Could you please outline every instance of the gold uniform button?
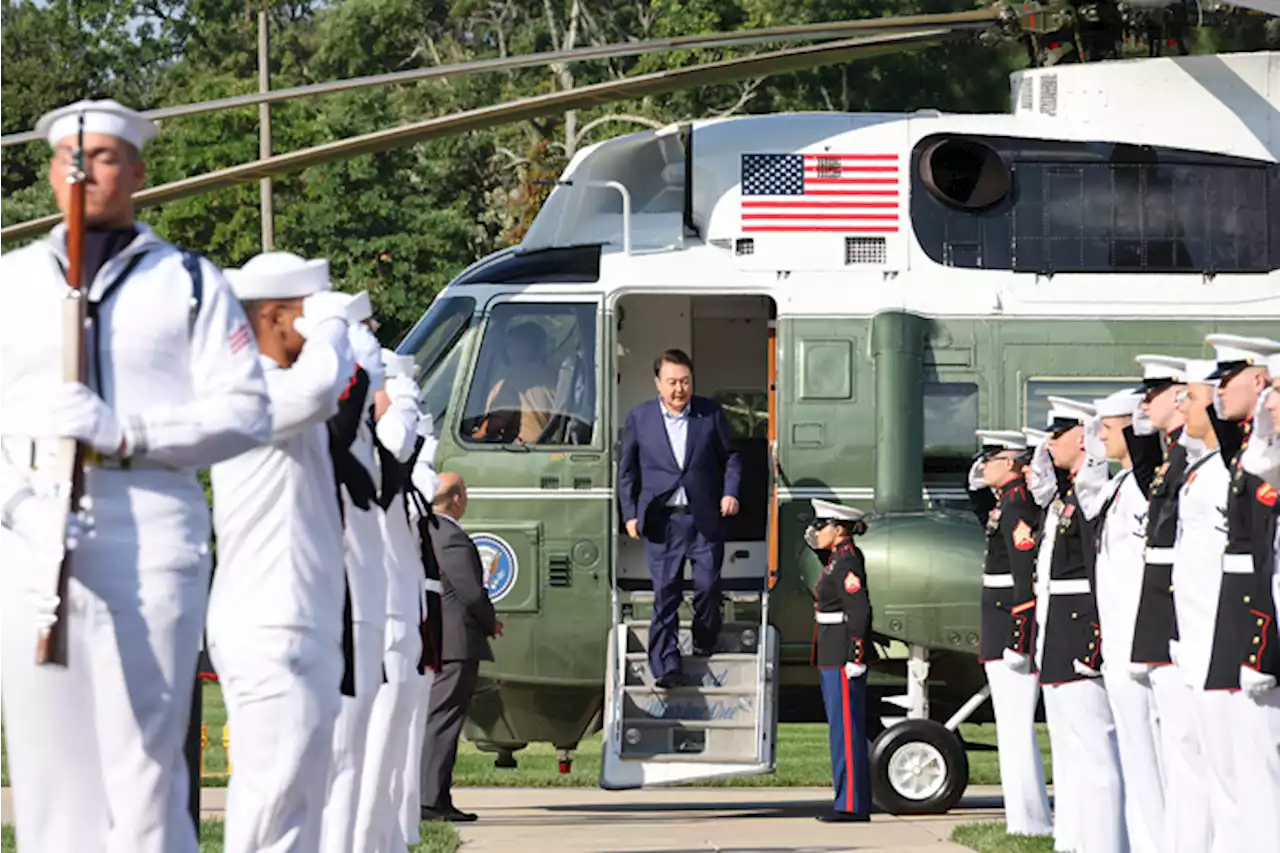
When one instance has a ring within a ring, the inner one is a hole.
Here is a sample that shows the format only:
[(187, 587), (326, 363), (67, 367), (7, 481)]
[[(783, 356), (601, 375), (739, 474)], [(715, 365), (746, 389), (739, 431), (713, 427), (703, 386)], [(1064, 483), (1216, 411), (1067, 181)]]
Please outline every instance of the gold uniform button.
[(1073, 612), (1071, 616), (1072, 620), (1078, 619), (1078, 613), (1074, 612)]
[(1095, 629), (1094, 633), (1095, 637), (1101, 636), (1100, 635), (1100, 631)]
[(1256, 625), (1259, 627), (1263, 627), (1264, 625), (1264, 620), (1260, 618), (1256, 621)]
[(1091, 642), (1090, 644), (1089, 642), (1089, 647), (1091, 650), (1095, 648), (1095, 643)]
[(1252, 654), (1249, 658), (1250, 663), (1252, 663), (1256, 664), (1257, 660), (1257, 656)]
[(1171, 585), (1167, 588), (1169, 593), (1173, 593), (1174, 591), (1174, 587), (1175, 586)]
[(1260, 638), (1255, 636), (1251, 642), (1255, 645), (1259, 645), (1260, 643)]
[(1252, 603), (1251, 602), (1251, 596), (1247, 595), (1246, 594), (1243, 598), (1243, 603), (1248, 604)]

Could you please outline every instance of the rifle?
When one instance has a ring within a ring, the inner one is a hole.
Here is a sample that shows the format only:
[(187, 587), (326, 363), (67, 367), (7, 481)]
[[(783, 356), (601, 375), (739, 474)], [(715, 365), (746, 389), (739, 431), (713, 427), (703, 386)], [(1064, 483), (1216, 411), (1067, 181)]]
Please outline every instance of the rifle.
[[(59, 441), (56, 472), (62, 523), (59, 532), (61, 538), (58, 549), (60, 556), (56, 582), (56, 595), (50, 600), (53, 612), (42, 612), (36, 654), (36, 664), (67, 666), (67, 646), (65, 624), (66, 600), (74, 550), (67, 546), (66, 531), (71, 519), (83, 510), (85, 446), (75, 439), (65, 438)], [(84, 115), (81, 111), (72, 171), (66, 180), (72, 185), (67, 214), (67, 247), (68, 263), (65, 276), (69, 286), (63, 308), (63, 381), (85, 383), (87, 376), (85, 332), (88, 320), (87, 297), (83, 285), (83, 265), (82, 254), (85, 230), (85, 202)]]

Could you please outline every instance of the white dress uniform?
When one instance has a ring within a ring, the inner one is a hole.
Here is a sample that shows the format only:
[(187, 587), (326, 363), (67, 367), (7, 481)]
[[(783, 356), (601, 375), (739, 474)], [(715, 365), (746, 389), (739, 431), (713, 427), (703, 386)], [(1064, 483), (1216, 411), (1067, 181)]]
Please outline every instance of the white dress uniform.
[[(1233, 734), (1227, 721), (1235, 698), (1227, 692), (1205, 690), (1215, 627), (1216, 609), (1222, 583), (1221, 561), (1226, 542), (1226, 499), (1229, 489), (1229, 476), (1213, 437), (1212, 447), (1193, 447), (1178, 499), (1178, 531), (1172, 572), (1178, 639), (1170, 642), (1170, 654), (1192, 706), (1195, 739), (1182, 750), (1182, 762), (1170, 762), (1170, 773), (1192, 771), (1183, 781), (1188, 788), (1176, 807), (1171, 801), (1169, 833), (1182, 849), (1182, 837), (1187, 837), (1186, 850), (1231, 853), (1243, 849), (1239, 835), (1241, 821), (1234, 779)], [(1185, 374), (1189, 383), (1202, 384), (1215, 365), (1210, 361), (1188, 360)]]
[(225, 853), (305, 853), (318, 848), (331, 754), (333, 725), (340, 703), (344, 577), (342, 526), (325, 422), (337, 412), (339, 398), (356, 366), (346, 337), (345, 295), (331, 293), (327, 263), (279, 252), (257, 256), (242, 269), (227, 272), (240, 301), (324, 296), (304, 302), (307, 339), (295, 362), (287, 368), (264, 355), (262, 360), (273, 411), (271, 442), (211, 468), (218, 555), (208, 614), (209, 655), (218, 673), (233, 738), (224, 839)]
[[(1040, 626), (1037, 661), (1044, 693), (1055, 763), (1055, 790), (1059, 797), (1068, 796), (1059, 814), (1069, 822), (1063, 833), (1055, 832), (1055, 847), (1099, 853), (1119, 853), (1126, 848), (1123, 813), (1123, 793), (1114, 721), (1098, 669), (1102, 658), (1094, 583), (1094, 546), (1092, 526), (1086, 519), (1084, 509), (1106, 483), (1106, 466), (1085, 462), (1084, 468), (1073, 474), (1046, 514), (1046, 529), (1052, 524), (1056, 530), (1048, 547), (1049, 535), (1042, 537), (1041, 553), (1049, 552), (1047, 563), (1037, 562), (1037, 620)], [(1094, 416), (1094, 406), (1060, 397), (1050, 397), (1049, 429), (1056, 430), (1084, 425), (1088, 436)], [(1065, 780), (1058, 777), (1058, 758), (1070, 754)], [(1031, 484), (1033, 494), (1040, 495), (1039, 483)]]
[[(370, 715), (383, 678), (383, 665), (387, 590), (380, 508), (373, 502), (364, 510), (353, 501), (349, 488), (342, 487), (347, 580), (350, 594), (353, 632), (355, 696), (344, 695), (334, 730), (334, 746), (327, 801), (324, 812), (321, 845), (322, 853), (350, 853), (354, 848), (356, 812), (358, 807)], [(359, 405), (355, 437), (349, 448), (351, 456), (373, 483), (377, 475), (373, 437), (368, 415), (373, 405), (373, 395), (384, 383), (381, 349), (370, 331), (359, 323), (368, 318), (367, 310), (349, 313), (351, 342), (358, 362), (357, 382), (350, 391), (363, 399), (345, 401), (345, 405)], [(352, 301), (353, 306), (368, 305), (362, 294)], [(362, 384), (358, 379), (362, 375), (368, 379)]]
[(380, 686), (370, 717), (355, 828), (356, 853), (403, 853), (407, 847), (399, 819), (403, 780), (401, 773), (414, 709), (421, 691), (416, 667), (423, 651), (419, 626), (419, 609), (424, 571), (414, 532), (410, 530), (403, 482), (410, 474), (406, 467), (417, 443), (418, 387), (412, 378), (413, 360), (383, 349), (382, 355), (387, 371), (386, 387), (391, 404), (376, 425), (380, 518), (384, 537), (387, 580), (385, 653), (382, 663), (387, 680)]
[[(249, 450), (269, 437), (271, 408), (247, 319), (218, 268), (189, 255), (198, 277), (189, 273), (182, 252), (139, 224), (133, 242), (104, 264), (88, 287), (88, 299), (99, 303), (89, 350), (90, 378), (98, 394), (62, 382), (62, 310), (65, 299), (66, 229), (59, 225), (48, 238), (0, 257), (6, 306), (0, 317), (0, 396), (4, 400), (0, 504), (3, 508), (3, 646), (5, 731), (19, 849), (36, 853), (195, 853), (198, 844), (188, 811), (188, 778), (183, 750), (208, 591), (211, 558), (209, 508), (195, 471)], [(97, 532), (77, 545), (66, 605), (67, 667), (35, 665), (37, 595), (25, 566), (58, 557), (59, 522), (49, 490), (59, 436), (69, 427), (48, 413), (51, 401), (66, 401), (71, 387), (102, 430), (124, 432), (129, 459), (99, 459), (84, 474)], [(85, 108), (85, 131), (115, 135), (139, 147), (154, 134), (154, 124), (113, 102), (81, 103), (40, 120), (51, 143), (76, 132), (75, 111)]]
[[(1124, 786), (1125, 820), (1132, 853), (1162, 853), (1166, 848), (1164, 840), (1165, 815), (1158, 715), (1150, 682), (1131, 678), (1130, 660), (1144, 573), (1148, 501), (1146, 492), (1159, 460), (1159, 437), (1130, 437), (1131, 465), (1120, 470), (1086, 510), (1086, 517), (1096, 521), (1098, 549), (1095, 573), (1098, 611), (1104, 647), (1103, 680), (1115, 725)], [(1099, 418), (1130, 417), (1143, 397), (1129, 390), (1093, 402)], [(1137, 443), (1153, 445), (1156, 454), (1138, 458)]]
[[(431, 692), (438, 662), (425, 659), (431, 649), (424, 649), (423, 673), (413, 673), (417, 680), (417, 697), (410, 722), (408, 750), (402, 769), (404, 781), (400, 787), (401, 797), (399, 808), (401, 829), (408, 844), (416, 844), (420, 841), (421, 805), (420, 793), (421, 783), (420, 769), (424, 753), (425, 730), (430, 706)], [(431, 502), (438, 488), (439, 479), (434, 469), (434, 459), (438, 443), (434, 436), (433, 423), (430, 413), (423, 412), (419, 420), (417, 431), (423, 441), (411, 470), (411, 483), (425, 502)], [(440, 580), (424, 580), (424, 595), (421, 603), (424, 625), (430, 633), (433, 629), (425, 624), (428, 610), (426, 598), (429, 594), (438, 600), (443, 591)], [(420, 515), (415, 504), (411, 501), (408, 507), (410, 528), (415, 531), (419, 530)], [(430, 549), (430, 543), (422, 543), (416, 532), (413, 539), (418, 547)]]

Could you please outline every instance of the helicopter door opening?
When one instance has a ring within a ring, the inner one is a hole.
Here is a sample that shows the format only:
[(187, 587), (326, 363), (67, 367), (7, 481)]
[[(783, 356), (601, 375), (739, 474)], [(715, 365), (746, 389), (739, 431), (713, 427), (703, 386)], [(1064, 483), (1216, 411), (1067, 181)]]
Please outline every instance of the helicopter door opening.
[[(770, 297), (733, 295), (643, 295), (620, 298), (616, 314), (615, 411), (618, 443), (628, 410), (657, 395), (653, 371), (653, 360), (666, 349), (682, 349), (693, 359), (693, 394), (719, 402), (728, 416), (742, 468), (738, 515), (727, 519), (725, 554), (720, 574), (724, 591), (760, 591), (767, 575), (769, 558), (770, 504), (772, 500), (769, 415), (771, 324), (776, 309)], [(621, 589), (649, 589), (651, 582), (643, 544), (621, 533), (615, 574)], [(685, 565), (685, 588), (692, 589), (691, 566)]]
[(658, 688), (648, 662), (653, 590), (643, 542), (629, 539), (619, 517), (614, 566), (613, 629), (610, 633), (600, 783), (606, 790), (647, 787), (770, 773), (775, 768), (780, 640), (768, 617), (768, 578), (774, 499), (770, 450), (774, 358), (773, 303), (768, 297), (664, 295), (623, 296), (615, 307), (614, 447), (620, 447), (626, 413), (636, 405), (656, 398), (653, 363), (663, 350), (681, 348), (693, 359), (693, 394), (720, 402), (728, 418), (741, 465), (738, 514), (727, 519), (724, 559), (721, 568), (724, 620), (713, 650), (694, 650), (691, 633), (691, 566), (683, 567), (685, 595), (680, 610), (681, 667), (675, 683)]

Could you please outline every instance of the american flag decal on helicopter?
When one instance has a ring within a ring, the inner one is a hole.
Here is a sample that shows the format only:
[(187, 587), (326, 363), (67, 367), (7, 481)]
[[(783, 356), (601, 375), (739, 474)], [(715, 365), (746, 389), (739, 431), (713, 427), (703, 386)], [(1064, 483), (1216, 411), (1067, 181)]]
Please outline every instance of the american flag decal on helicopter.
[(822, 154), (743, 154), (741, 166), (741, 218), (744, 232), (788, 232), (825, 231), (884, 234), (898, 232), (899, 171), (897, 154)]

